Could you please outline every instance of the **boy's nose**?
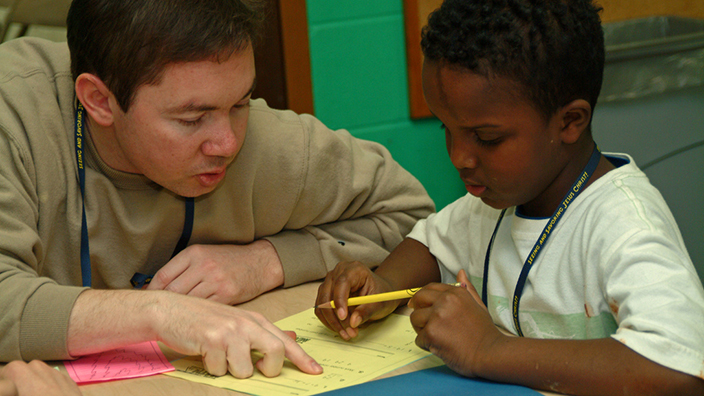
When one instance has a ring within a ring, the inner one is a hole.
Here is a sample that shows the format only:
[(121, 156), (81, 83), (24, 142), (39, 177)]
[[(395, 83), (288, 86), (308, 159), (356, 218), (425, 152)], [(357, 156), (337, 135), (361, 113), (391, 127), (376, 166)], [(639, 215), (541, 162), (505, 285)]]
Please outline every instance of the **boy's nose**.
[(466, 168), (473, 169), (477, 167), (478, 162), (471, 143), (466, 141), (468, 138), (464, 136), (455, 137), (450, 133), (446, 133), (446, 137), (447, 149), (452, 163), (456, 169), (464, 169)]

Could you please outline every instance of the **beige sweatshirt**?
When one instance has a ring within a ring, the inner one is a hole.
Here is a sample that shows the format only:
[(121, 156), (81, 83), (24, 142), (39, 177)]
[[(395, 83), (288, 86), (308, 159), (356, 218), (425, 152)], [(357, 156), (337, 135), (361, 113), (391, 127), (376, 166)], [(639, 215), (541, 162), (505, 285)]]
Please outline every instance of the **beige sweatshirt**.
[[(353, 138), (347, 131), (331, 131), (312, 116), (270, 109), (262, 100), (252, 100), (246, 141), (218, 189), (195, 200), (194, 226), (189, 244), (246, 244), (264, 237), (273, 243), (283, 263), (286, 287), (323, 277), (338, 261), (355, 259), (371, 264), (379, 263), (411, 229), (415, 222), (431, 213), (435, 207), (419, 182), (393, 160), (382, 145)], [(78, 183), (74, 131), (74, 92), (67, 45), (29, 38), (13, 40), (0, 46), (0, 361), (37, 359), (50, 360), (69, 358), (66, 343), (69, 315), (74, 302), (81, 291), (80, 246), (82, 200)], [(169, 260), (182, 231), (184, 220), (184, 200), (143, 177), (112, 170), (98, 157), (88, 135), (86, 150), (86, 208), (92, 269), (92, 288), (131, 288), (129, 281), (135, 272), (154, 273)]]

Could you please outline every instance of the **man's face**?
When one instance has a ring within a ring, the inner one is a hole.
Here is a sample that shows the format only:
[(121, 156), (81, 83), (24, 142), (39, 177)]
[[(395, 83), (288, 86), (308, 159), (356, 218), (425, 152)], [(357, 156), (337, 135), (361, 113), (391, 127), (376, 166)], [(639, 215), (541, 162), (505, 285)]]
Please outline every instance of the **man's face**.
[(219, 62), (213, 60), (168, 64), (158, 85), (140, 85), (127, 113), (123, 113), (117, 106), (113, 104), (115, 145), (117, 153), (112, 153), (117, 160), (110, 164), (114, 168), (127, 172), (146, 175), (149, 179), (179, 195), (190, 197), (199, 196), (213, 191), (225, 176), (226, 167), (233, 161), (244, 142), (249, 112), (249, 102), (255, 80), (254, 58), (251, 46), (232, 54), (227, 60)]
[(509, 81), (498, 78), (490, 80), (469, 71), (426, 60), (423, 69), (423, 86), (425, 97), (430, 109), (444, 124), (448, 152), (453, 163), (465, 184), (467, 191), (490, 206), (498, 209), (531, 203), (531, 207), (538, 207), (555, 188), (551, 187), (564, 165), (564, 157), (560, 148), (560, 123), (558, 117), (553, 117), (547, 122), (527, 101), (520, 99)]

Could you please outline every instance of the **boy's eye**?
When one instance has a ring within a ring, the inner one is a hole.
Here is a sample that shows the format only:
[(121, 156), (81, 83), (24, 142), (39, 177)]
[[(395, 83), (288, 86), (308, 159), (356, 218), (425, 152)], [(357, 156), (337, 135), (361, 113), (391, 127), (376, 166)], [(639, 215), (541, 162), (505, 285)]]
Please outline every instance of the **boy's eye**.
[(500, 138), (490, 139), (488, 140), (480, 138), (478, 134), (475, 133), (474, 135), (477, 143), (482, 146), (493, 146), (498, 144), (501, 140)]
[[(491, 139), (489, 139), (481, 138), (479, 133), (475, 131), (474, 132), (470, 132), (477, 143), (478, 145), (486, 147), (493, 146), (494, 146), (500, 143), (502, 139), (499, 137)], [(440, 125), (440, 129), (446, 132), (447, 134), (448, 130), (444, 123)]]

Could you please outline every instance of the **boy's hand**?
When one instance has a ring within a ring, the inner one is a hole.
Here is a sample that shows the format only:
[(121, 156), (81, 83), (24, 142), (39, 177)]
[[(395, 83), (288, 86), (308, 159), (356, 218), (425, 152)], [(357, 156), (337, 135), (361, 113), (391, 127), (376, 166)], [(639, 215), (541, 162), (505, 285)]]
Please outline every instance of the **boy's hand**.
[(491, 345), (503, 336), (496, 327), (476, 290), (469, 281), (462, 269), (456, 279), (466, 287), (458, 287), (435, 283), (428, 285), (414, 295), (407, 305), (415, 310), (410, 316), (412, 325), (417, 333), (416, 344), (421, 348), (429, 351), (442, 359), (453, 370), (467, 377), (477, 377), (477, 365), (489, 352)]
[(343, 339), (348, 340), (357, 336), (359, 325), (369, 320), (381, 319), (391, 313), (399, 305), (399, 301), (393, 301), (381, 303), (367, 304), (351, 307), (347, 306), (347, 297), (374, 294), (392, 291), (391, 287), (387, 281), (375, 274), (368, 268), (360, 262), (341, 262), (331, 271), (327, 275), (324, 281), (319, 288), (316, 300), (316, 305), (320, 305), (334, 300), (336, 308), (316, 308), (315, 313), (322, 323), (332, 330), (340, 334)]

